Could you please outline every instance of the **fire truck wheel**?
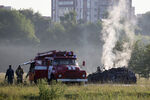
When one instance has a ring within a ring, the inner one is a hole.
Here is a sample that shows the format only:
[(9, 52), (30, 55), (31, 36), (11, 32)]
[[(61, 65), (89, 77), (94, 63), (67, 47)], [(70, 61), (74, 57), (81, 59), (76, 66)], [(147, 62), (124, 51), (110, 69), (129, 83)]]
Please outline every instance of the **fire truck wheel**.
[(34, 76), (34, 83), (37, 84), (37, 80)]

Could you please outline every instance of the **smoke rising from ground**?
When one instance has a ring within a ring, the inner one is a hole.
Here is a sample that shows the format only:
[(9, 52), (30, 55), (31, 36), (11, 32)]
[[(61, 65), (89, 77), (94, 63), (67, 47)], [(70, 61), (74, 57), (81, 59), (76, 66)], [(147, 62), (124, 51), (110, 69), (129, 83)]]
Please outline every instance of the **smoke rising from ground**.
[[(103, 39), (104, 43), (103, 48), (101, 61), (105, 69), (109, 69), (113, 67), (118, 67), (127, 66), (131, 55), (132, 49), (132, 47), (134, 43), (134, 30), (133, 23), (132, 23), (130, 18), (128, 18), (128, 14), (126, 2), (128, 2), (125, 0), (120, 0), (120, 2), (112, 8), (110, 12), (109, 10), (109, 15), (107, 19), (103, 20), (102, 41)], [(122, 50), (121, 51), (114, 49), (118, 41), (121, 42), (122, 46)]]

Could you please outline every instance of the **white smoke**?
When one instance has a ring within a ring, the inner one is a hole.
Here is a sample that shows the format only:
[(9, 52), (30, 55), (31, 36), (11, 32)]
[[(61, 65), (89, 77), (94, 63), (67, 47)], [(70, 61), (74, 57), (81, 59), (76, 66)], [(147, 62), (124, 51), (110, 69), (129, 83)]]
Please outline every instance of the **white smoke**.
[[(134, 31), (133, 22), (132, 24), (131, 20), (128, 15), (129, 15), (127, 8), (127, 0), (119, 0), (121, 1), (110, 10), (112, 11), (109, 11), (109, 14), (107, 19), (103, 20), (103, 25), (102, 38), (104, 42), (103, 48), (101, 61), (105, 69), (109, 69), (113, 67), (118, 67), (127, 66), (128, 64), (128, 62), (131, 56), (132, 51), (132, 47), (134, 43)], [(121, 41), (122, 45), (121, 51), (114, 49), (118, 41)]]

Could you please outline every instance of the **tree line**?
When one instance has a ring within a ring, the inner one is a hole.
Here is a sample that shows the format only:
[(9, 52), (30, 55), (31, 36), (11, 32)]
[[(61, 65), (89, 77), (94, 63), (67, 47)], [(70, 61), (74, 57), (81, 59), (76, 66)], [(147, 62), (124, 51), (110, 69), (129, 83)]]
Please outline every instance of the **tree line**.
[(81, 21), (78, 22), (76, 21), (75, 12), (71, 12), (63, 17), (61, 17), (61, 19), (60, 23), (58, 23), (52, 22), (50, 18), (45, 17), (41, 16), (37, 11), (36, 13), (29, 9), (23, 10), (10, 10), (0, 9), (0, 39), (1, 43), (5, 43), (19, 45), (38, 45), (36, 44), (43, 45), (54, 45), (54, 42), (56, 46), (65, 45), (83, 46), (82, 41), (85, 37), (89, 44), (95, 45), (99, 43), (99, 36), (101, 29), (101, 23), (100, 21), (96, 23), (85, 23)]

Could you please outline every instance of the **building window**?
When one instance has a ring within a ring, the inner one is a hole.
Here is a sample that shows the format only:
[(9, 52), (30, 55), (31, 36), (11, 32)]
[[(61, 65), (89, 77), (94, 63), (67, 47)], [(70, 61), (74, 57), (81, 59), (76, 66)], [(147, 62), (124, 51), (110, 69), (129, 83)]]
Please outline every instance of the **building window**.
[(59, 1), (59, 5), (62, 5), (60, 6), (65, 5), (73, 5), (73, 1)]
[(90, 8), (90, 0), (87, 0), (87, 8)]
[(98, 4), (98, 2), (95, 2), (96, 7)]

